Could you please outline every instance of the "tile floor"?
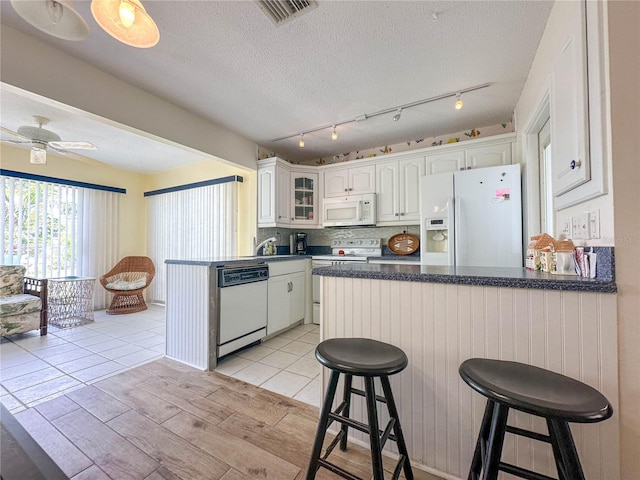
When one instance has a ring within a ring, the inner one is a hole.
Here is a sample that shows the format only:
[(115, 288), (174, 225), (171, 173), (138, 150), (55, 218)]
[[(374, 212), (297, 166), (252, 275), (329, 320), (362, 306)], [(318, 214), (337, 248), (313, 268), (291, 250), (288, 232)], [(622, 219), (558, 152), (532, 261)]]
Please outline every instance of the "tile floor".
[[(104, 310), (95, 312), (95, 321), (81, 326), (65, 329), (50, 325), (48, 335), (41, 337), (37, 331), (0, 338), (0, 401), (10, 412), (15, 413), (164, 356), (165, 348), (165, 311), (162, 306), (150, 305), (148, 310), (130, 315), (107, 315)], [(216, 371), (315, 406), (320, 404), (320, 367), (313, 354), (319, 339), (318, 325), (299, 325), (257, 346), (251, 347), (228, 356), (220, 362)]]

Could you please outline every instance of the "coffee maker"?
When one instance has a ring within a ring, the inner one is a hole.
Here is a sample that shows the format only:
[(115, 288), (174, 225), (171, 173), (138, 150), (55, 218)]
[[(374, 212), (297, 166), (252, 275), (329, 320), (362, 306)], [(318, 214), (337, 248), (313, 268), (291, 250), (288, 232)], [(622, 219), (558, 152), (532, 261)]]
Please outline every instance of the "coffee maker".
[(303, 232), (297, 232), (290, 235), (290, 254), (297, 254), (302, 255), (306, 254), (307, 248), (307, 234)]

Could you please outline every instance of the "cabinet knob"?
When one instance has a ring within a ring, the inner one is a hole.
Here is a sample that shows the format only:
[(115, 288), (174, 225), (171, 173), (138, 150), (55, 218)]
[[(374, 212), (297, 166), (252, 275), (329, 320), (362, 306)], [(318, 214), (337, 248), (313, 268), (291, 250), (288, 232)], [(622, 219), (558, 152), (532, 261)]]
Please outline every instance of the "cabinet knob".
[(581, 166), (581, 160), (573, 160), (570, 162), (570, 166), (571, 170), (582, 167)]
[(406, 214), (403, 212), (399, 214), (401, 215), (399, 216), (403, 216)]
[(393, 215), (398, 216), (399, 216), (399, 213), (396, 213)]

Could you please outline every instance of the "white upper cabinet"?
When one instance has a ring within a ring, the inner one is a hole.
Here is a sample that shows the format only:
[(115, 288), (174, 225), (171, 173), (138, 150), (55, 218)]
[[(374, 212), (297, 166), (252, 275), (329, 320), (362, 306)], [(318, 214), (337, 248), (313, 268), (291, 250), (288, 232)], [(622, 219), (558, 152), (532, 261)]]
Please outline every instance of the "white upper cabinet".
[(515, 139), (515, 135), (509, 135), (496, 140), (491, 137), (482, 140), (480, 145), (473, 141), (453, 144), (447, 149), (435, 152), (431, 154), (427, 153), (426, 162), (427, 174), (434, 174), (476, 168), (480, 168), (503, 165), (508, 165), (512, 163), (512, 144)]
[(318, 221), (318, 197), (317, 193), (318, 177), (317, 173), (291, 171), (291, 182), (290, 191), (293, 198), (291, 223), (298, 225), (317, 225)]
[(466, 149), (465, 154), (466, 168), (479, 168), (503, 165), (510, 165), (512, 162), (512, 144), (510, 143), (504, 143), (470, 148)]
[(370, 193), (375, 193), (376, 184), (375, 183), (375, 164), (349, 168), (341, 168), (324, 171), (324, 197), (337, 197), (347, 195)]
[(314, 172), (314, 167), (298, 167), (292, 166), (283, 160), (273, 157), (258, 162), (258, 227), (265, 227), (288, 226), (295, 225), (318, 226), (318, 200), (317, 185), (318, 173)]
[(456, 171), (465, 169), (465, 152), (463, 148), (459, 150), (440, 152), (431, 155), (427, 155), (426, 159), (427, 165), (427, 174), (433, 174)]
[(398, 160), (379, 163), (376, 167), (377, 218), (377, 224), (419, 224), (420, 220), (419, 183), (419, 178), (425, 174), (425, 159), (423, 155)]
[(552, 184), (553, 195), (558, 196), (590, 180), (589, 135), (587, 73), (586, 26), (585, 2), (574, 2), (576, 12), (565, 27), (566, 37), (562, 48), (555, 60), (550, 77), (550, 117), (551, 139)]

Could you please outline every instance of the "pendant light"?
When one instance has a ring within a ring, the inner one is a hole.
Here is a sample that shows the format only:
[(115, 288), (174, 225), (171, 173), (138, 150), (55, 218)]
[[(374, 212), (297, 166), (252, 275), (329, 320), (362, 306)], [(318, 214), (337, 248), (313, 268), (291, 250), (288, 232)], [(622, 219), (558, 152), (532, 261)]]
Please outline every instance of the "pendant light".
[(89, 28), (87, 24), (80, 14), (73, 7), (70, 1), (64, 0), (35, 0), (31, 1), (11, 0), (11, 5), (19, 16), (28, 23), (38, 29), (50, 35), (64, 40), (77, 41), (83, 40), (88, 36)]
[(298, 144), (300, 148), (304, 148), (305, 144), (304, 139), (304, 134), (305, 133), (301, 134), (300, 139)]
[(96, 21), (108, 34), (125, 44), (139, 48), (149, 48), (155, 46), (159, 40), (159, 30), (153, 19), (149, 15), (139, 0), (91, 0), (91, 12)]
[(333, 129), (331, 136), (332, 140), (336, 140), (338, 139), (338, 135), (336, 131), (336, 127), (334, 124)]
[(454, 105), (455, 109), (458, 110), (462, 109), (462, 108), (464, 104), (462, 100), (461, 99), (461, 94), (459, 91), (456, 95), (457, 100)]

